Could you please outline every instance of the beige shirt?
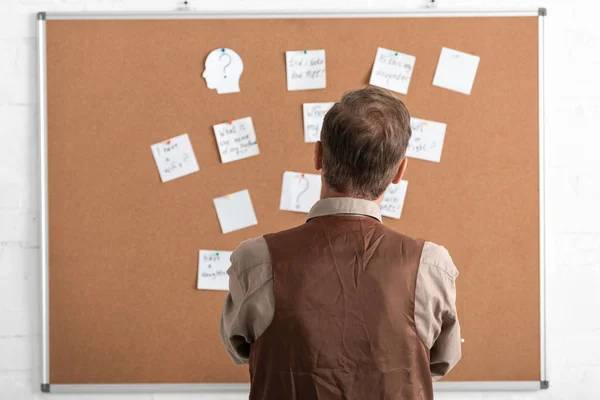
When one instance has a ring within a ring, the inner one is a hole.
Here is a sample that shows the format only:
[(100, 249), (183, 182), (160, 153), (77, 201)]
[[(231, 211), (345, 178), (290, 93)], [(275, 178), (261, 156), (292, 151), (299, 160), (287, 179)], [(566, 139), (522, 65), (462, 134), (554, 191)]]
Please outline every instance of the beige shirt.
[[(231, 255), (231, 266), (228, 271), (230, 291), (226, 298), (223, 308), (221, 324), (221, 337), (232, 360), (238, 364), (248, 363), (251, 343), (257, 340), (273, 321), (275, 306), (272, 269), (269, 251), (264, 237), (260, 237), (242, 242)], [(455, 282), (458, 272), (447, 250), (443, 247), (430, 242), (425, 242), (421, 256), (416, 285), (414, 314), (418, 336), (430, 350), (430, 369), (434, 380), (439, 379), (450, 371), (461, 358), (461, 344), (460, 331), (455, 304), (456, 294)], [(328, 198), (317, 202), (310, 211), (308, 219), (329, 215), (364, 215), (381, 220), (380, 208), (372, 201), (348, 198)]]

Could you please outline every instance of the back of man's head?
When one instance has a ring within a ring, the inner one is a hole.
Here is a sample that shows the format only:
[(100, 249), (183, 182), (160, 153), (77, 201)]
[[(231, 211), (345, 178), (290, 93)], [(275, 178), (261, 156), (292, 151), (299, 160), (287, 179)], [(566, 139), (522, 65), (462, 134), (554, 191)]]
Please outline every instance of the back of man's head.
[(405, 155), (409, 140), (411, 136), (410, 115), (404, 103), (386, 91), (375, 87), (368, 87), (346, 93), (331, 109), (325, 116), (321, 133), (323, 172), (323, 178), (328, 187), (343, 195), (373, 200), (381, 196), (397, 174), (399, 166)]

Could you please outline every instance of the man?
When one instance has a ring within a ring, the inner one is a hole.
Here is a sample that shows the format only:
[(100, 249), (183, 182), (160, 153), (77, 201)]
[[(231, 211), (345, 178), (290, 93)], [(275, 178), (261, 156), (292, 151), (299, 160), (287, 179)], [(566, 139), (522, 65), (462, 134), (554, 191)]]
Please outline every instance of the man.
[(381, 399), (433, 399), (432, 380), (438, 379), (451, 370), (461, 357), (461, 341), (455, 305), (455, 282), (458, 272), (445, 248), (432, 243), (410, 238), (385, 227), (381, 222), (380, 203), (388, 184), (400, 182), (407, 166), (406, 151), (411, 134), (409, 113), (402, 102), (380, 88), (369, 87), (347, 93), (325, 116), (320, 141), (316, 143), (314, 158), (316, 170), (322, 170), (322, 198), (311, 209), (306, 223), (293, 229), (245, 241), (232, 254), (229, 273), (230, 291), (224, 305), (220, 334), (234, 363), (249, 363), (251, 383), (250, 399), (288, 400)]

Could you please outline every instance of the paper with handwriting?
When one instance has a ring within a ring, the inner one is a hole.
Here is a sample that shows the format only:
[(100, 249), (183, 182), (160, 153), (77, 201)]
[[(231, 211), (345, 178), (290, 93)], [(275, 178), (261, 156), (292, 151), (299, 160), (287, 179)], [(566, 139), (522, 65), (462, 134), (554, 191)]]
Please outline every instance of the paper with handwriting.
[(411, 118), (411, 123), (412, 135), (409, 142), (406, 154), (407, 157), (416, 158), (429, 161), (440, 162), (446, 129), (446, 124), (444, 123), (429, 121), (417, 118)]
[(400, 219), (404, 203), (408, 185), (408, 181), (402, 180), (397, 184), (390, 184), (390, 185), (385, 192), (381, 205), (381, 212), (382, 216), (390, 217), (391, 218)]
[(321, 176), (317, 174), (313, 174), (285, 171), (283, 177), (281, 198), (280, 201), (280, 209), (283, 210), (308, 213), (314, 204), (320, 199), (321, 189)]
[(370, 81), (370, 85), (378, 86), (402, 94), (407, 94), (408, 89), (415, 63), (417, 57), (396, 51), (379, 47), (377, 51), (375, 60), (373, 66)]
[(248, 189), (237, 192), (213, 199), (218, 218), (223, 234), (248, 227), (258, 224)]
[(320, 140), (320, 134), (325, 114), (331, 109), (335, 103), (333, 102), (326, 102), (322, 103), (303, 103), (303, 111), (304, 133), (305, 142), (309, 143), (312, 142), (316, 142)]
[(437, 86), (469, 95), (471, 92), (480, 59), (480, 57), (448, 48), (443, 47), (440, 56), (433, 81), (433, 85)]
[(304, 90), (321, 89), (326, 87), (326, 71), (325, 50), (302, 50), (298, 51), (286, 51), (286, 57), (287, 91)]
[(239, 119), (233, 120), (215, 125), (213, 127), (214, 134), (216, 139), (222, 163), (226, 163), (258, 155), (259, 151), (256, 135), (251, 116)]
[(154, 144), (150, 147), (162, 182), (167, 182), (195, 172), (199, 171), (199, 167), (188, 135), (189, 134), (185, 133), (162, 142)]
[(197, 288), (207, 290), (229, 290), (229, 282), (227, 271), (230, 266), (230, 257), (233, 252), (229, 251), (199, 250), (199, 256), (198, 273)]

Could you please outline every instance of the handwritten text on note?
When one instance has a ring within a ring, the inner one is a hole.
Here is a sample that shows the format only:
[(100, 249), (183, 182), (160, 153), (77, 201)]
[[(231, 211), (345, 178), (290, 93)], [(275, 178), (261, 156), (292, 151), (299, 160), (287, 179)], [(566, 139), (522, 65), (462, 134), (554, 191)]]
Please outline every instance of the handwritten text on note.
[(326, 87), (326, 73), (325, 50), (304, 50), (300, 51), (286, 51), (286, 58), (287, 87), (288, 91), (301, 90), (321, 89)]
[(469, 95), (471, 92), (480, 59), (480, 57), (448, 48), (443, 47), (440, 56), (432, 85), (437, 86)]
[(378, 48), (371, 75), (370, 82), (371, 85), (378, 86), (402, 94), (407, 94), (408, 89), (415, 63), (416, 57), (380, 47)]
[(406, 156), (434, 162), (440, 162), (446, 129), (446, 124), (437, 122), (424, 120), (417, 118), (411, 118), (411, 123), (412, 135), (408, 147)]
[(174, 179), (199, 171), (199, 168), (188, 134), (186, 133), (159, 143), (152, 145), (151, 148), (162, 182), (167, 182)]
[(321, 129), (323, 122), (324, 116), (335, 103), (333, 102), (328, 102), (324, 103), (303, 103), (303, 110), (304, 132), (305, 142), (315, 142), (319, 141)]
[(397, 219), (400, 219), (404, 203), (408, 185), (408, 181), (402, 180), (397, 184), (391, 184), (387, 189), (384, 195), (381, 205), (381, 214), (384, 216)]
[(229, 286), (227, 270), (230, 266), (230, 257), (232, 253), (231, 251), (200, 250), (199, 254), (198, 275), (197, 288), (207, 290), (229, 290)]
[(226, 163), (258, 155), (259, 150), (251, 116), (219, 124), (213, 126), (214, 133), (218, 146), (222, 163)]
[(280, 209), (283, 210), (308, 213), (314, 204), (319, 200), (321, 191), (321, 176), (317, 174), (311, 174), (285, 171), (283, 176), (282, 189), (280, 204)]

